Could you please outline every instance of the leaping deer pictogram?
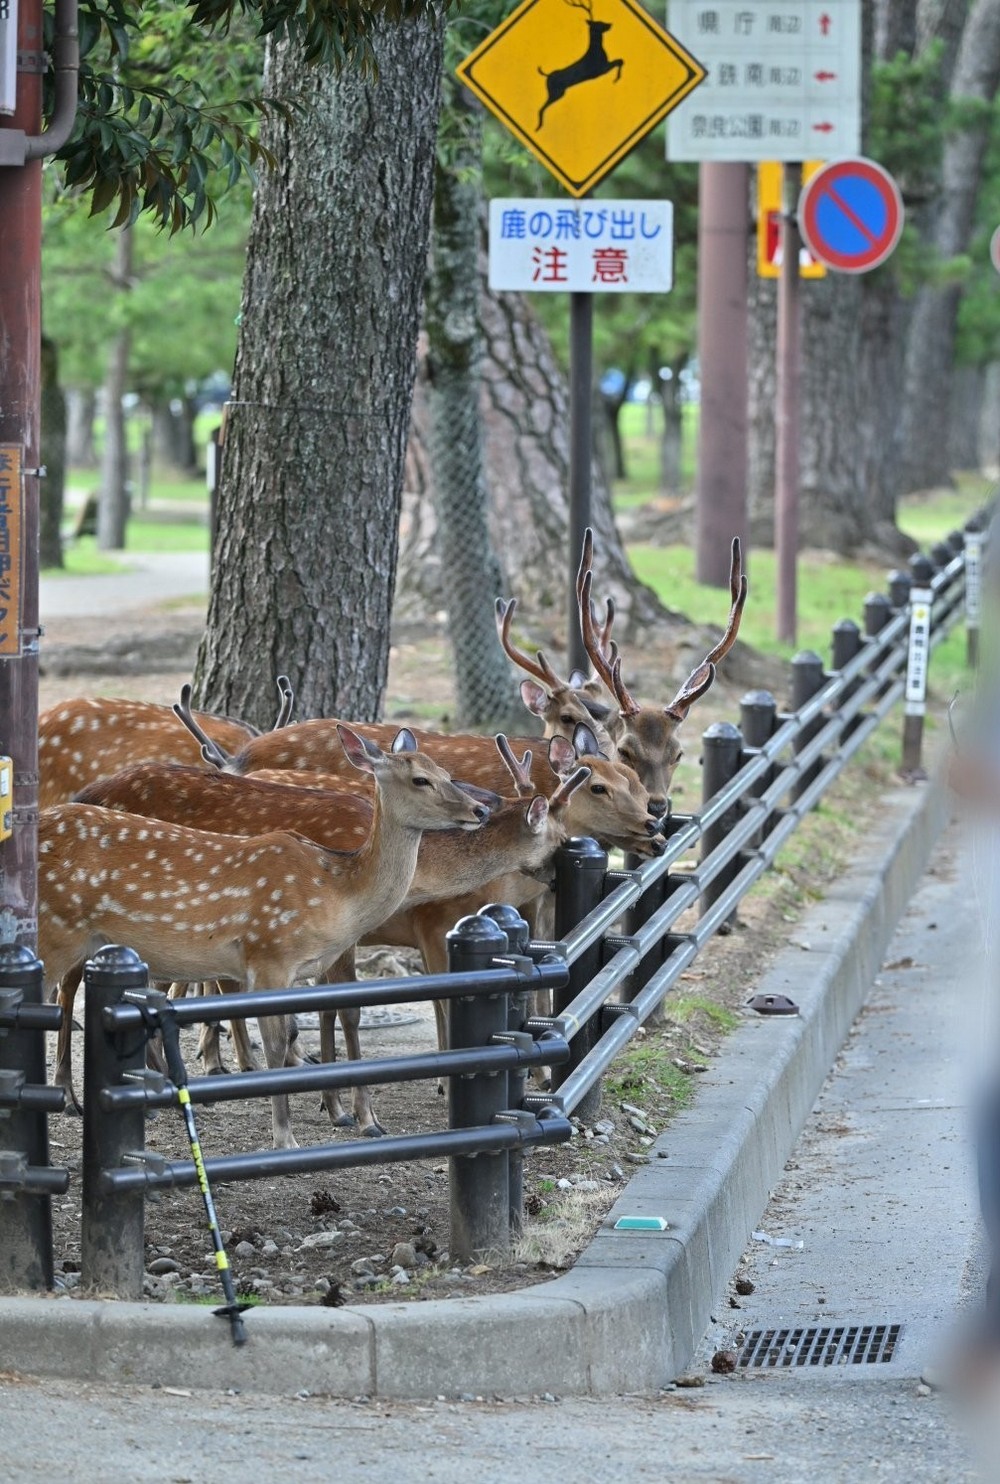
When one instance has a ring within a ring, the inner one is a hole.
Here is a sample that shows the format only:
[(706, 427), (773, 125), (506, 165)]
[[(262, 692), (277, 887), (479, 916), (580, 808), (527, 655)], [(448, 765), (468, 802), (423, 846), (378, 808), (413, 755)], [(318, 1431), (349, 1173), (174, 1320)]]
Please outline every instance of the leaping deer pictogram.
[(546, 80), (547, 98), (540, 110), (537, 129), (541, 128), (545, 112), (550, 105), (562, 98), (569, 89), (588, 80), (596, 79), (616, 68), (615, 82), (620, 81), (623, 59), (609, 59), (605, 50), (604, 36), (612, 28), (610, 23), (593, 20), (592, 0), (565, 0), (571, 7), (585, 10), (588, 17), (589, 44), (583, 56), (568, 66), (547, 73), (539, 66), (538, 71)]

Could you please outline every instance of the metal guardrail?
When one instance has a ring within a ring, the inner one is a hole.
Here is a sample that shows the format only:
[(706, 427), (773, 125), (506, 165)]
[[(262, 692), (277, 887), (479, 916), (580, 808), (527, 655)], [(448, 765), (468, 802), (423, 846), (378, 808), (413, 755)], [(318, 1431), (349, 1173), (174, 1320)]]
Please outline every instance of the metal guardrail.
[[(888, 580), (888, 592), (866, 599), (863, 627), (844, 619), (832, 632), (832, 669), (809, 651), (791, 660), (791, 711), (781, 713), (773, 696), (758, 690), (742, 698), (739, 726), (717, 722), (703, 736), (703, 805), (696, 813), (668, 816), (664, 855), (614, 868), (595, 840), (574, 839), (559, 853), (556, 876), (556, 942), (529, 944), (527, 927), (513, 907), (495, 906), (459, 923), (449, 937), (448, 974), (172, 1001), (148, 988), (145, 967), (127, 948), (104, 948), (86, 967), (82, 1287), (136, 1298), (142, 1291), (144, 1195), (201, 1181), (196, 1161), (168, 1161), (143, 1146), (146, 1111), (178, 1102), (179, 1088), (145, 1066), (146, 1041), (155, 1030), (236, 1018), (444, 999), (449, 1002), (450, 1048), (443, 1052), (194, 1078), (185, 1091), (192, 1104), (439, 1077), (449, 1079), (448, 1129), (204, 1160), (206, 1177), (236, 1180), (439, 1156), (450, 1158), (451, 1251), (462, 1258), (507, 1247), (522, 1218), (524, 1148), (571, 1137), (570, 1114), (591, 1115), (609, 1062), (650, 1018), (705, 944), (731, 919), (740, 901), (892, 708), (904, 698), (903, 772), (919, 778), (928, 658), (965, 613), (969, 663), (978, 656), (979, 576), (987, 512)], [(58, 1028), (59, 1010), (40, 1004), (41, 967), (25, 949), (0, 951), (0, 1287), (45, 1288), (53, 1283), (49, 1196), (67, 1189), (68, 1173), (48, 1168), (46, 1116), (61, 1106), (62, 1090), (44, 1087), (44, 1031)], [(527, 1091), (526, 1073), (541, 1063), (553, 1069), (549, 1091)], [(552, 992), (552, 1014), (530, 1013), (529, 996)], [(683, 932), (679, 920), (695, 908), (698, 914)]]

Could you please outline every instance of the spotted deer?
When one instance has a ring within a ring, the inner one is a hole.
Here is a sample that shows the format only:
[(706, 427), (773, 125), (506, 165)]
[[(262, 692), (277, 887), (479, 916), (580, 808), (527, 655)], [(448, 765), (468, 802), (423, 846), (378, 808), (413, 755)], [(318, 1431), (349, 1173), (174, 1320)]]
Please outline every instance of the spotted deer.
[[(291, 986), (318, 972), (395, 911), (410, 889), (422, 832), (449, 828), (478, 829), (489, 811), (452, 782), (447, 772), (419, 750), (410, 731), (399, 731), (388, 754), (342, 725), (341, 742), (354, 767), (372, 774), (376, 785), (371, 832), (356, 851), (335, 851), (283, 830), (255, 836), (219, 835), (78, 803), (57, 806), (41, 813), (39, 834), (40, 950), (49, 986), (61, 985), (71, 969), (101, 942), (128, 942), (148, 964), (152, 978), (177, 981), (234, 980), (248, 988)], [(289, 1053), (286, 1016), (261, 1017), (260, 1033), (269, 1067), (283, 1066)], [(61, 994), (64, 1014), (55, 1081), (69, 1086), (72, 999)], [(271, 1099), (275, 1147), (295, 1147), (286, 1095)]]
[[(39, 719), (39, 808), (47, 808), (66, 801), (89, 783), (147, 758), (199, 763), (201, 748), (177, 728), (171, 707), (123, 698), (78, 698), (61, 702), (45, 711)], [(249, 724), (206, 713), (198, 713), (198, 723), (211, 740), (226, 750), (238, 750), (259, 732)], [(277, 681), (280, 702), (275, 731), (288, 723), (294, 702), (288, 677), (280, 676)]]

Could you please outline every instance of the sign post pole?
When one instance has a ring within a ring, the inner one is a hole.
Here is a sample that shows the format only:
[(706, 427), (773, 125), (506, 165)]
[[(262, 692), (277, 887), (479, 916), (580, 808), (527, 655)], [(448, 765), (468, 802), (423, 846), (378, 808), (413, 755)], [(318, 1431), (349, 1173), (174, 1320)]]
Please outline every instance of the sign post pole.
[(799, 269), (800, 237), (796, 212), (802, 167), (797, 163), (784, 164), (782, 235), (782, 260), (777, 299), (775, 543), (777, 562), (777, 639), (794, 645), (797, 629), (797, 563), (799, 499)]
[(569, 481), (568, 624), (568, 667), (589, 673), (589, 660), (584, 647), (578, 613), (576, 593), (576, 569), (586, 530), (592, 524), (592, 468), (593, 446), (592, 421), (593, 361), (593, 294), (586, 292), (570, 292), (570, 448)]

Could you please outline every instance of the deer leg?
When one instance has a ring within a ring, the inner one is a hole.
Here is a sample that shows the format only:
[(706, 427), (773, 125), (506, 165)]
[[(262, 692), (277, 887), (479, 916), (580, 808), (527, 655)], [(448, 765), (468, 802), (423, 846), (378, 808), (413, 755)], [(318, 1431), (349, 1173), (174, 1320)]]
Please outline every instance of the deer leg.
[[(323, 1103), (334, 1126), (349, 1127), (357, 1123), (366, 1137), (378, 1137), (386, 1131), (375, 1116), (368, 1088), (360, 1084), (353, 1089), (353, 1114), (345, 1109), (339, 1090), (329, 1089), (323, 1093)], [(358, 1030), (360, 1011), (340, 1011), (340, 1018), (348, 1059), (355, 1060), (362, 1058)], [(320, 1012), (321, 1061), (333, 1063), (336, 1059), (335, 1028), (335, 1016), (333, 1012)], [(346, 951), (326, 973), (327, 982), (349, 982), (357, 980), (354, 947)]]
[(53, 1083), (64, 1088), (67, 1097), (66, 1112), (73, 1115), (82, 1115), (82, 1107), (73, 1087), (72, 1075), (71, 1042), (74, 1001), (83, 976), (83, 963), (72, 968), (61, 980), (57, 989), (56, 998), (63, 1011), (62, 1022), (58, 1033), (56, 1062), (53, 1078)]
[(610, 66), (616, 68), (615, 84), (620, 81), (623, 64), (623, 59), (616, 59), (610, 63)]
[[(261, 1016), (258, 1023), (267, 1066), (271, 1069), (279, 1069), (285, 1065), (288, 1052), (288, 1031), (286, 1017), (282, 1015)], [(276, 1149), (293, 1149), (299, 1147), (291, 1129), (289, 1102), (287, 1094), (278, 1094), (271, 1097), (273, 1144)], [(246, 988), (251, 991), (260, 983), (266, 985), (280, 984), (287, 975), (279, 965), (270, 971), (266, 965), (258, 969), (247, 971)]]

